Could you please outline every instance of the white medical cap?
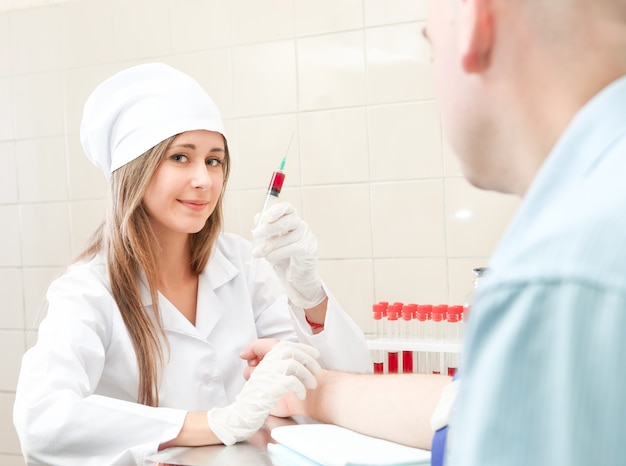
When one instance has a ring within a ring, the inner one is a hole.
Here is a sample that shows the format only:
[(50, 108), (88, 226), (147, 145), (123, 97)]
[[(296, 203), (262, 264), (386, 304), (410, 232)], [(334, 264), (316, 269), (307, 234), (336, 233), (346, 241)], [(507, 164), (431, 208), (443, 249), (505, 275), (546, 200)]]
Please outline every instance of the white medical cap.
[(165, 139), (185, 131), (206, 130), (218, 132), (224, 135), (223, 124), (219, 110), (209, 96), (193, 78), (167, 65), (160, 63), (151, 63), (135, 66), (121, 71), (100, 84), (87, 99), (84, 107), (80, 133), (83, 149), (92, 163), (104, 171), (106, 177), (110, 178), (112, 172), (138, 157)]

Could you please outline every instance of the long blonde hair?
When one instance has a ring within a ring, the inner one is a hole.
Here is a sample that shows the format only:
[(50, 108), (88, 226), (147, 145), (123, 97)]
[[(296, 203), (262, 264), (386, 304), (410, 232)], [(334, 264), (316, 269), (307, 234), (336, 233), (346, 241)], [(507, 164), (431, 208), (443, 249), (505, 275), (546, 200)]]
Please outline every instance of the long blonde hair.
[[(164, 345), (169, 349), (158, 306), (158, 275), (157, 260), (159, 249), (143, 200), (144, 192), (176, 135), (158, 144), (142, 155), (112, 173), (105, 219), (76, 260), (89, 259), (101, 252), (106, 256), (112, 293), (130, 336), (136, 355), (139, 375), (138, 402), (150, 406), (158, 406), (158, 395), (159, 373), (164, 361)], [(201, 231), (191, 235), (191, 265), (194, 272), (199, 274), (206, 266), (213, 246), (222, 228), (223, 222), (222, 202), (229, 174), (230, 162), (228, 147), (224, 138), (225, 154), (223, 167), (224, 181), (221, 195), (214, 210)], [(142, 271), (145, 277), (153, 306), (153, 310), (150, 314), (142, 303), (139, 285)]]

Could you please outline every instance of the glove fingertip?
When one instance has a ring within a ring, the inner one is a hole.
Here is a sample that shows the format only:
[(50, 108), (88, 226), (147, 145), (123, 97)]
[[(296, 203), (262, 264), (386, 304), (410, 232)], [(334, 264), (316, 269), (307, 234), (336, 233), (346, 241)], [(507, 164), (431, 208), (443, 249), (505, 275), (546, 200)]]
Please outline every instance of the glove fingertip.
[(306, 377), (303, 382), (307, 389), (314, 389), (317, 387), (318, 383), (316, 378), (313, 374), (311, 377)]
[(308, 369), (314, 374), (316, 374), (322, 371), (322, 367), (321, 366), (318, 362), (314, 360), (310, 366), (308, 366)]
[(259, 258), (263, 257), (263, 250), (262, 246), (258, 245), (260, 246), (254, 246), (251, 251), (251, 256), (255, 258)]

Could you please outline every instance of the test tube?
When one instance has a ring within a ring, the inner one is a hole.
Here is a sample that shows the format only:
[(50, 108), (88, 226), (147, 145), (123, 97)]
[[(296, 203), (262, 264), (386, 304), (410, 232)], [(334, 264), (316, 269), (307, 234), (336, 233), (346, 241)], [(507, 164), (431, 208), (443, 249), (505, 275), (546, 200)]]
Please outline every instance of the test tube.
[[(380, 304), (374, 304), (372, 307), (374, 323), (375, 327), (375, 334), (376, 338), (384, 338), (383, 315), (384, 306)], [(374, 373), (384, 373), (384, 351), (379, 349), (375, 349), (372, 353), (373, 365), (373, 369)]]
[[(415, 338), (413, 327), (413, 323), (412, 316), (413, 318), (412, 306), (407, 304), (403, 306), (401, 314), (402, 318), (401, 325), (402, 334), (401, 336), (405, 341), (409, 342)], [(402, 373), (412, 373), (414, 368), (413, 360), (414, 358), (414, 351), (404, 350), (402, 352)]]
[[(428, 316), (425, 305), (418, 305), (415, 312), (416, 320), (416, 329), (417, 339), (422, 341), (426, 340), (427, 330), (427, 322)], [(428, 353), (420, 350), (417, 355), (417, 371), (420, 373), (429, 373), (429, 368)]]
[[(432, 315), (433, 339), (436, 340), (441, 341), (443, 332), (442, 332), (444, 323), (442, 322), (443, 314), (443, 310), (441, 306), (437, 305), (432, 307)], [(441, 374), (442, 358), (442, 353), (436, 351), (431, 353), (431, 366), (433, 374)]]
[[(390, 305), (387, 309), (387, 335), (391, 342), (398, 342), (399, 337), (398, 320), (398, 308), (394, 305)], [(398, 373), (399, 363), (399, 358), (398, 349), (387, 351), (388, 365), (388, 373)]]
[(463, 310), (464, 322), (468, 316), (480, 282), (483, 276), (487, 273), (488, 269), (487, 267), (478, 267), (472, 269), (473, 275), (474, 275), (473, 286), (472, 288), (466, 297), (463, 306)]
[[(461, 322), (463, 310), (463, 306), (460, 305), (448, 306), (447, 331), (448, 340), (452, 342), (459, 343), (462, 337), (462, 322)], [(448, 353), (447, 372), (449, 376), (454, 376), (458, 368), (459, 357), (459, 353)]]

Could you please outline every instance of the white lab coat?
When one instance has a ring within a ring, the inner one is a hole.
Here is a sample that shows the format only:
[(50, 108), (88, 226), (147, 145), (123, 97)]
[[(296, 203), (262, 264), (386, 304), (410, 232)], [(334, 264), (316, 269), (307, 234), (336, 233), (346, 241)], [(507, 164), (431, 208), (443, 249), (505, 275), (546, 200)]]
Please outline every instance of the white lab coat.
[[(106, 262), (103, 257), (72, 265), (48, 290), (48, 313), (40, 325), (38, 341), (24, 356), (14, 406), (14, 421), (28, 465), (142, 465), (145, 457), (156, 452), (159, 444), (176, 437), (182, 426), (187, 411), (207, 410), (214, 406), (223, 406), (232, 403), (244, 384), (243, 371), (246, 363), (239, 358), (239, 353), (252, 339), (266, 337), (299, 340), (317, 347), (321, 352), (320, 363), (327, 368), (364, 372), (370, 371), (370, 360), (363, 333), (341, 308), (330, 293), (324, 332), (313, 336), (304, 319), (304, 311), (289, 304), (267, 261), (250, 258), (250, 243), (237, 236), (223, 233), (217, 241), (209, 263), (199, 279), (196, 325), (194, 326), (161, 295), (159, 305), (170, 348), (169, 357), (161, 377), (158, 409), (137, 404), (138, 373), (132, 344), (110, 290)], [(151, 306), (147, 289), (142, 289), (144, 305)]]

